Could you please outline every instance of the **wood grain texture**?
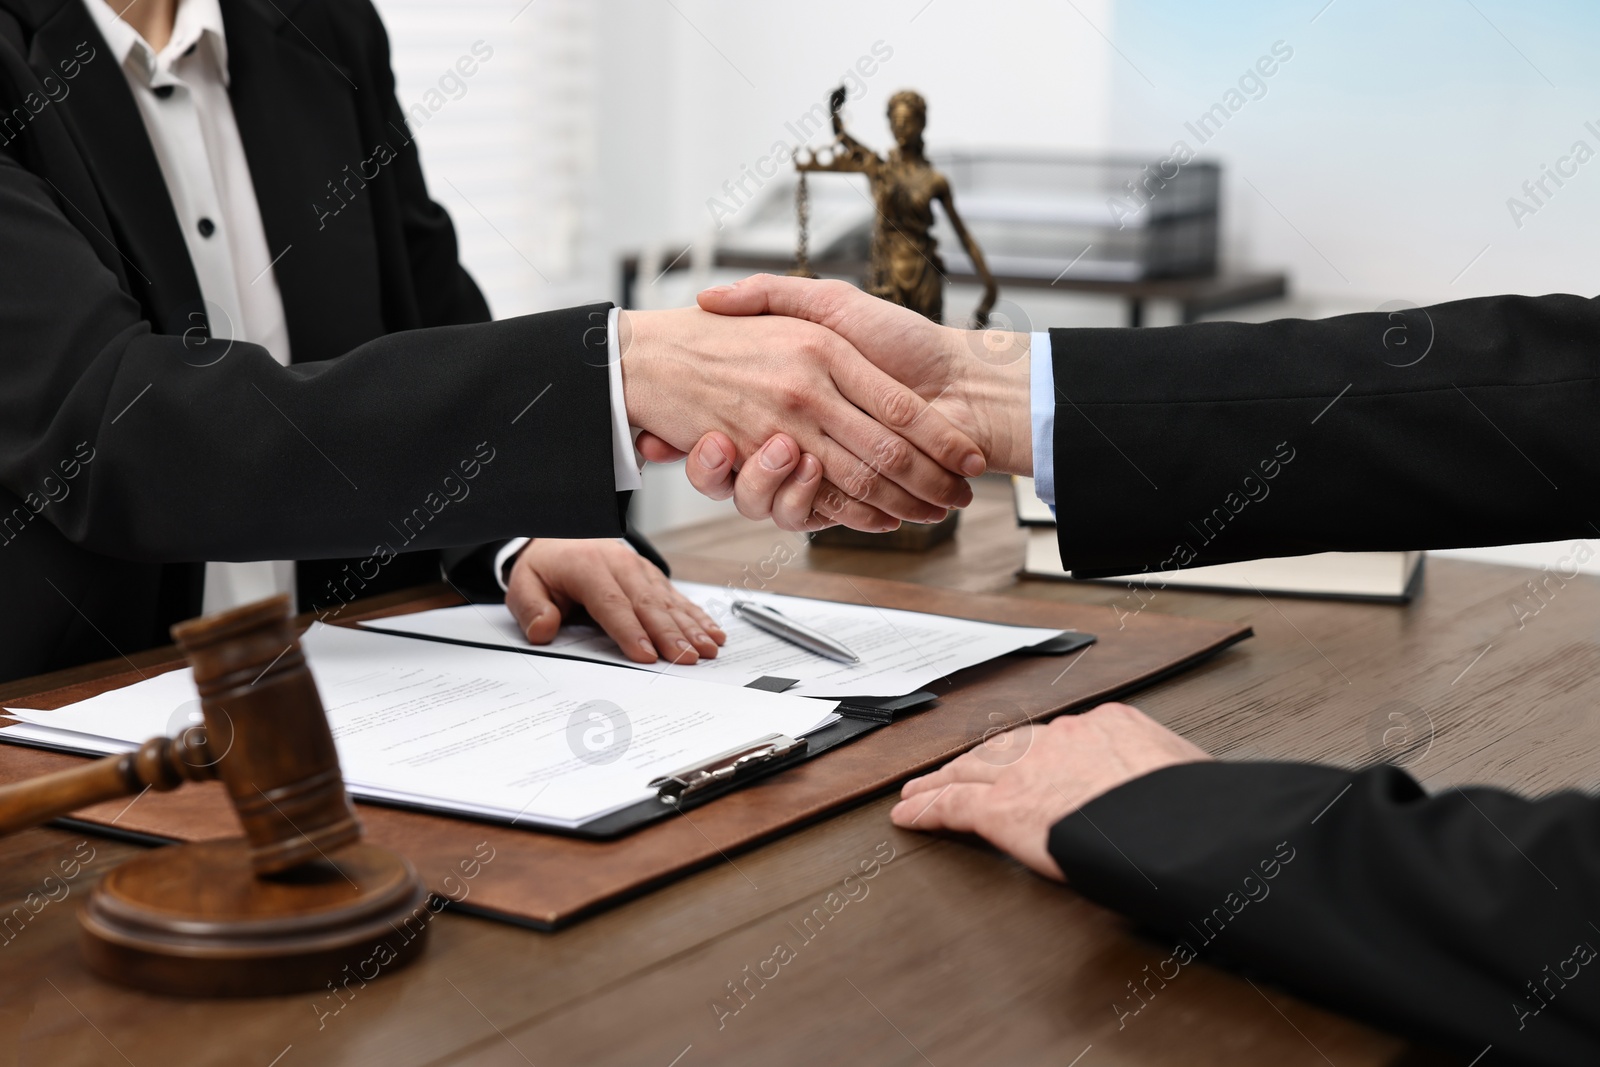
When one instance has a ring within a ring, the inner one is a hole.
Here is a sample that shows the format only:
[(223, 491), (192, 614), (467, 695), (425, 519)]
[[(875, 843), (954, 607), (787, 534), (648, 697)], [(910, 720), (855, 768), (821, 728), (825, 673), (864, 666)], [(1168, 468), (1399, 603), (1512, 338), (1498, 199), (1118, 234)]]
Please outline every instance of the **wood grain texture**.
[[(1120, 1032), (1110, 1004), (1170, 949), (1137, 936), (1123, 921), (976, 843), (904, 833), (887, 824), (888, 796), (737, 855), (553, 936), (445, 913), (435, 925), (429, 955), (409, 970), (341, 994), (213, 1003), (168, 1000), (114, 988), (89, 976), (76, 955), (74, 907), (89, 882), (135, 848), (49, 828), (0, 841), (0, 1064), (200, 1064), (425, 1064), (628, 1063), (691, 1066), (710, 1063), (1067, 1064), (1210, 1064), (1363, 1065), (1424, 1063), (1427, 1055), (1386, 1035), (1202, 963), (1190, 966)], [(1483, 780), (1528, 792), (1599, 785), (1592, 756), (1600, 729), (1591, 711), (1600, 696), (1600, 584), (1586, 577), (1551, 585), (1537, 614), (1516, 621), (1530, 571), (1435, 559), (1422, 596), (1409, 608), (1159, 591), (1146, 610), (1251, 624), (1257, 637), (1140, 696), (1138, 705), (1212, 751), (1237, 757), (1319, 759), (1353, 766), (1388, 751), (1433, 787)], [(1138, 604), (1126, 588), (1014, 580), (1022, 549), (1003, 484), (984, 480), (954, 542), (920, 554), (808, 549), (770, 527), (722, 520), (660, 539), (669, 552), (729, 561), (755, 575), (798, 567), (1098, 608), (1111, 628)], [(885, 844), (895, 856), (807, 942), (792, 931)], [(795, 957), (722, 1022), (710, 1005), (766, 960), (786, 937)], [(59, 872), (78, 849), (94, 856), (69, 882)], [(54, 675), (55, 688), (96, 676), (94, 667)], [(460, 880), (469, 906), (476, 880)], [(144, 670), (160, 657), (131, 657)], [(7, 695), (46, 687), (33, 680)]]

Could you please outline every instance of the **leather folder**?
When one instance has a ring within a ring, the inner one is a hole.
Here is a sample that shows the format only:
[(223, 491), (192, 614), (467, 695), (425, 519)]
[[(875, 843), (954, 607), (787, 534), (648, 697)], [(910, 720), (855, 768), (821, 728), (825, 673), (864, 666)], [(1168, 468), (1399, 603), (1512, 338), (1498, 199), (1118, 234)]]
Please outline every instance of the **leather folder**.
[[(1246, 625), (1144, 612), (1118, 620), (1111, 607), (1063, 604), (816, 572), (782, 573), (763, 586), (768, 591), (1013, 624), (1094, 632), (1099, 641), (1065, 656), (1009, 655), (946, 677), (930, 686), (937, 700), (878, 724), (812, 758), (797, 761), (623, 837), (592, 840), (357, 802), (368, 839), (406, 855), (441, 896), (458, 883), (462, 863), (492, 847), (494, 859), (478, 868), (469, 900), (452, 908), (549, 931), (895, 787), (908, 778), (930, 770), (1002, 729), (1123, 697), (1186, 669), (1251, 635)], [(217, 782), (87, 808), (66, 822), (90, 831), (151, 843), (236, 836), (242, 832)], [(93, 680), (6, 701), (41, 708), (55, 708), (139, 679), (120, 659)], [(68, 767), (82, 757), (0, 744), (0, 784)], [(749, 577), (724, 561), (675, 559), (674, 576), (705, 582), (736, 582)], [(454, 593), (441, 593), (348, 619), (375, 618), (460, 603)], [(184, 664), (175, 649), (168, 669)]]

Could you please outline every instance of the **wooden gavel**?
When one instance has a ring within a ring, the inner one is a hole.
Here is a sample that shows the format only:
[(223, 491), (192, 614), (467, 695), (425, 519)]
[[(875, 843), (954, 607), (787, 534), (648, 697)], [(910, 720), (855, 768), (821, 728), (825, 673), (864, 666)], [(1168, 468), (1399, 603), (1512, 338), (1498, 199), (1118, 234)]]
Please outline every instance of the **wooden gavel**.
[(171, 845), (128, 860), (102, 877), (78, 912), (84, 952), (92, 969), (106, 977), (150, 991), (192, 996), (263, 995), (324, 988), (352, 966), (370, 965), (380, 944), (383, 970), (401, 967), (421, 952), (432, 915), (426, 888), (409, 862), (386, 849), (360, 841), (362, 830), (344, 788), (333, 736), (290, 616), (288, 598), (281, 596), (174, 626), (172, 634), (189, 659), (202, 704), (203, 727), (147, 741), (136, 750), (0, 789), (0, 833), (12, 832), (96, 803), (200, 781), (220, 780), (244, 828), (245, 838)]
[(203, 727), (187, 729), (176, 738), (154, 737), (134, 751), (0, 789), (0, 834), (12, 832), (88, 806), (149, 790), (168, 791), (190, 781), (221, 779), (246, 831), (254, 872), (264, 875), (285, 871), (360, 839), (361, 829), (345, 792), (330, 728), (289, 614), (287, 597), (279, 596), (217, 615), (174, 625), (172, 634), (190, 660), (202, 703)]

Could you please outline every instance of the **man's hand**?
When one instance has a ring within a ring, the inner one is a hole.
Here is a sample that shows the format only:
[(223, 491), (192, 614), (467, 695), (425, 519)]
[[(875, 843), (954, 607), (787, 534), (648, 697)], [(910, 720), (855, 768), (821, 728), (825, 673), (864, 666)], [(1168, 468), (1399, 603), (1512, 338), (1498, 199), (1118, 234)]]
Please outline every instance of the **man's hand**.
[(574, 540), (535, 538), (518, 554), (509, 580), (506, 603), (530, 643), (545, 644), (554, 638), (564, 618), (582, 609), (615, 640), (622, 652), (635, 662), (652, 663), (661, 658), (677, 663), (696, 663), (700, 657), (714, 658), (727, 636), (705, 612), (679, 593), (656, 566), (625, 544), (611, 539)]
[(891, 820), (901, 828), (974, 832), (1047, 877), (1064, 881), (1063, 874), (1048, 851), (1048, 833), (1056, 822), (1118, 786), (1168, 766), (1212, 759), (1209, 754), (1127, 705), (1110, 702), (1081, 715), (1061, 715), (1047, 725), (1024, 726), (989, 739), (933, 773), (905, 783), (901, 800), (891, 811)]
[[(699, 296), (702, 309), (730, 316), (781, 315), (807, 319), (835, 332), (890, 377), (902, 383), (981, 448), (988, 469), (1031, 475), (1032, 463), (1028, 335), (996, 331), (965, 331), (940, 326), (920, 315), (867, 294), (847, 283), (758, 275), (737, 284), (709, 289)], [(810, 471), (800, 456), (795, 456), (794, 477), (776, 480), (727, 454), (726, 439), (707, 434), (695, 451), (717, 462), (688, 464), (687, 475), (698, 490), (714, 498), (734, 497), (742, 514), (756, 519), (770, 516), (785, 529), (816, 529), (834, 522), (826, 480), (803, 482), (797, 477)], [(682, 457), (684, 445), (672, 446), (645, 434), (638, 444), (646, 458), (660, 461)], [(809, 496), (810, 509), (796, 513)]]
[(899, 519), (936, 522), (948, 508), (970, 504), (971, 492), (962, 475), (981, 473), (985, 465), (978, 445), (914, 392), (868, 362), (847, 340), (815, 324), (777, 316), (734, 318), (692, 309), (626, 312), (621, 318), (619, 343), (629, 421), (654, 435), (640, 449), (647, 457), (680, 456), (708, 431), (717, 430), (732, 450), (724, 457), (731, 466), (742, 468), (775, 433), (784, 432), (818, 463), (826, 483), (837, 489), (837, 498), (824, 491), (824, 499), (838, 507), (833, 519), (864, 529), (893, 529)]

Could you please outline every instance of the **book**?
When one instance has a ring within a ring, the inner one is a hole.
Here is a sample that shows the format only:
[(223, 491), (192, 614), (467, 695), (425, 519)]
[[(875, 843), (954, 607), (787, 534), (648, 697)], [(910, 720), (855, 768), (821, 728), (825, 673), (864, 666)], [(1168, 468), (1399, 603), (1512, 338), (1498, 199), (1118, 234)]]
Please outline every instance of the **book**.
[[(1273, 593), (1285, 595), (1407, 603), (1420, 588), (1425, 554), (1418, 551), (1390, 552), (1329, 552), (1083, 580), (1105, 583), (1204, 591)], [(1018, 522), (1028, 531), (1022, 572), (1023, 576), (1078, 581), (1062, 565), (1053, 512), (1035, 495), (1032, 479), (1017, 476), (1013, 481)]]
[(1056, 516), (1049, 506), (1036, 495), (1034, 481), (1031, 477), (1013, 476), (1012, 481), (1016, 515), (1019, 525), (1025, 527), (1048, 527), (1054, 530), (1056, 523)]

